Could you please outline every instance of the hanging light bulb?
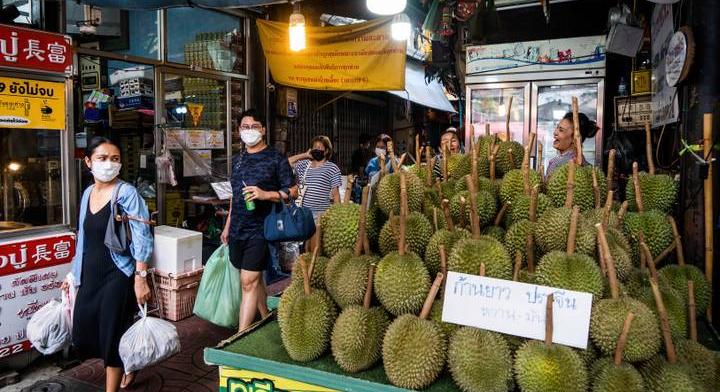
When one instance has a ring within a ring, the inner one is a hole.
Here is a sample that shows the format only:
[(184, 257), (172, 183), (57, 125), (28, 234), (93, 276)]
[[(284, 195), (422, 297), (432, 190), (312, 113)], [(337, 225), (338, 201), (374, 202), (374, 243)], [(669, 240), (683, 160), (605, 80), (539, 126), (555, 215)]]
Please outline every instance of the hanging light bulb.
[(392, 37), (395, 40), (401, 41), (409, 39), (411, 35), (412, 29), (410, 18), (404, 13), (400, 13), (395, 16), (391, 25)]
[(294, 2), (294, 8), (289, 20), (289, 33), (290, 51), (300, 51), (306, 48), (305, 18), (300, 12), (299, 4)]
[(376, 14), (383, 15), (393, 15), (401, 12), (405, 9), (407, 1), (405, 0), (367, 0), (367, 8), (372, 12)]

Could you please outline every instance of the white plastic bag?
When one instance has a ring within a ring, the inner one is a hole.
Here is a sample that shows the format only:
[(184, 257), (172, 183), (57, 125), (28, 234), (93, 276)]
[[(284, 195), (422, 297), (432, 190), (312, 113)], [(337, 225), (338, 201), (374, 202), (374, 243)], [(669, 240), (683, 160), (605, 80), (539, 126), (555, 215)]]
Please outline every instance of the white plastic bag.
[(77, 294), (77, 288), (75, 284), (75, 279), (73, 273), (69, 272), (66, 277), (66, 281), (68, 282), (68, 288), (67, 292), (63, 292), (63, 297), (66, 301), (65, 308), (65, 313), (68, 320), (68, 325), (70, 330), (72, 331), (74, 312), (75, 301)]
[(140, 307), (140, 312), (141, 318), (133, 325), (129, 328), (121, 338), (119, 345), (119, 354), (123, 363), (126, 374), (139, 370), (164, 360), (179, 352), (180, 350), (180, 341), (175, 326), (164, 320), (157, 318), (147, 316), (147, 304)]
[(68, 319), (66, 295), (63, 295), (62, 303), (53, 299), (37, 311), (31, 318), (26, 327), (27, 336), (33, 347), (43, 354), (48, 355), (58, 352), (71, 343), (72, 338), (70, 324)]

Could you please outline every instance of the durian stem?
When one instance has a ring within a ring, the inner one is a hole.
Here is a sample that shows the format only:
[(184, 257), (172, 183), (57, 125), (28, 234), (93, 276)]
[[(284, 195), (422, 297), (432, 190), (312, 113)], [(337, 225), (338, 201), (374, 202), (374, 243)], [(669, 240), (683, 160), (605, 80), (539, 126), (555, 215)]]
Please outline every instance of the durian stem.
[(433, 186), (432, 185), (433, 170), (434, 166), (435, 160), (431, 155), (431, 149), (429, 145), (425, 147), (426, 172), (426, 185), (429, 187)]
[(479, 276), (484, 277), (486, 276), (486, 266), (484, 262), (481, 262), (479, 273)]
[(403, 153), (398, 161), (396, 165), (396, 172), (397, 172), (402, 169), (402, 168), (407, 157), (407, 153)]
[(543, 152), (543, 146), (542, 142), (538, 141), (537, 146), (536, 170), (538, 173), (541, 179), (544, 179), (544, 173)]
[(496, 161), (497, 153), (499, 150), (499, 145), (494, 145), (489, 159), (490, 163), (490, 178), (493, 183), (496, 179)]
[(419, 318), (422, 319), (427, 319), (430, 314), (432, 307), (434, 301), (436, 297), (445, 276), (441, 273), (438, 273), (433, 283), (427, 296), (421, 311)]
[(310, 264), (307, 269), (308, 270), (307, 272), (310, 279), (312, 278), (314, 272), (314, 268), (316, 263), (319, 250), (320, 249), (316, 248), (313, 251)]
[(366, 221), (367, 207), (369, 191), (369, 186), (364, 186), (362, 193), (360, 209), (358, 228), (358, 234), (357, 239), (355, 244), (354, 253), (355, 257), (360, 256), (363, 248), (363, 243), (366, 231)]
[(606, 180), (607, 190), (613, 190), (614, 180), (615, 161), (616, 157), (616, 150), (612, 148), (609, 152), (608, 165)]
[(650, 279), (651, 287), (655, 300), (659, 317), (660, 317), (662, 334), (664, 339), (667, 357), (670, 364), (675, 364), (677, 361), (677, 357), (671, 334), (668, 315), (658, 286), (658, 282), (656, 276)]
[(490, 136), (490, 123), (486, 123), (485, 126), (485, 136)]
[(303, 284), (304, 294), (306, 295), (310, 295), (311, 291), (310, 282), (310, 277), (308, 271), (308, 269), (305, 263), (304, 257), (300, 256), (300, 262), (303, 275)]
[(655, 168), (653, 156), (652, 142), (651, 131), (651, 127), (649, 122), (645, 122), (645, 137), (646, 157), (648, 165), (648, 172), (651, 176), (655, 174)]
[(554, 294), (552, 293), (547, 296), (546, 303), (546, 309), (545, 332), (545, 344), (548, 349), (552, 346), (553, 330), (553, 312)]
[(471, 214), (470, 214), (472, 230), (472, 235), (473, 239), (479, 239), (481, 234), (479, 218), (477, 208), (477, 191), (473, 180), (469, 175), (466, 179), (467, 184), (470, 194), (470, 208)]
[(386, 161), (385, 156), (383, 153), (382, 155), (378, 157), (378, 161), (380, 166), (380, 178), (382, 179), (387, 173)]
[(632, 177), (633, 185), (635, 193), (635, 199), (637, 206), (639, 212), (644, 212), (644, 208), (640, 185), (639, 180), (638, 170), (638, 166), (637, 162), (633, 162), (632, 169)]
[(521, 268), (522, 260), (522, 253), (518, 250), (515, 255), (515, 261), (513, 271), (513, 281), (517, 282), (519, 278), (519, 273)]
[(688, 286), (688, 312), (690, 335), (690, 339), (695, 342), (697, 342), (697, 330), (696, 307), (695, 294), (694, 283), (692, 280), (688, 280), (687, 284)]
[(527, 258), (528, 272), (533, 273), (535, 272), (535, 243), (534, 234), (532, 230), (527, 234), (526, 241), (526, 250)]
[(640, 271), (644, 273), (647, 268), (647, 262), (646, 258), (645, 253), (641, 248), (639, 252), (640, 264)]
[(392, 141), (388, 141), (386, 145), (387, 147), (387, 153), (390, 159), (390, 163), (394, 173), (397, 173), (397, 165), (395, 161), (394, 146), (393, 142)]
[(603, 251), (602, 246), (598, 240), (597, 246), (598, 254), (598, 258), (601, 271), (603, 277), (607, 278), (608, 275), (607, 270), (607, 266), (605, 262), (605, 259)]
[(658, 273), (651, 253), (644, 240), (641, 240), (640, 245), (640, 251), (644, 253), (645, 255), (646, 261), (651, 274), (651, 277), (657, 279), (658, 277)]
[(367, 229), (363, 238), (363, 247), (365, 254), (370, 254), (371, 252), (369, 241), (367, 233)]
[(596, 172), (594, 168), (591, 171), (592, 175), (593, 187), (594, 198), (595, 204), (595, 208), (600, 208), (601, 206), (601, 199), (600, 190), (599, 186)]
[(443, 182), (447, 182), (448, 180), (449, 173), (448, 162), (450, 155), (448, 146), (446, 143), (442, 144), (442, 152), (443, 150), (442, 159), (442, 166), (443, 178)]
[(612, 190), (609, 190), (607, 194), (605, 206), (603, 212), (603, 218), (602, 222), (605, 227), (609, 227), (609, 218), (610, 216), (613, 203), (613, 199), (614, 193)]
[[(315, 243), (311, 245), (313, 249), (321, 249), (322, 241), (322, 235), (323, 229), (322, 224), (318, 224), (316, 228), (316, 232), (314, 236), (315, 240)], [(325, 212), (322, 212), (318, 218), (318, 222), (322, 222), (323, 214), (324, 216)]]
[(399, 233), (398, 248), (398, 252), (401, 256), (405, 255), (406, 235), (407, 194), (405, 173), (400, 172), (400, 193), (401, 203), (400, 212)]
[(511, 115), (513, 100), (513, 96), (510, 96), (508, 102), (506, 114), (506, 141), (508, 141), (512, 140), (511, 136), (510, 125)]
[(627, 344), (628, 338), (629, 333), (632, 321), (635, 316), (631, 311), (627, 315), (623, 325), (623, 327), (618, 339), (614, 355), (614, 363), (617, 368), (622, 364), (623, 353)]
[(608, 278), (610, 286), (611, 292), (611, 296), (614, 300), (619, 298), (619, 290), (617, 278), (617, 274), (613, 258), (609, 248), (605, 232), (605, 228), (599, 223), (595, 225), (598, 231), (598, 240), (601, 245), (603, 250), (602, 255), (605, 259), (605, 263), (608, 270)]
[(515, 167), (515, 163), (513, 153), (512, 148), (508, 148), (507, 152), (508, 156), (508, 161), (510, 164), (510, 169), (514, 168)]
[(435, 184), (435, 186), (438, 192), (439, 197), (442, 201), (444, 199), (442, 187), (442, 181), (438, 179)]
[(368, 275), (366, 288), (363, 302), (363, 306), (365, 309), (369, 309), (371, 305), (372, 299), (372, 290), (374, 277), (375, 267), (376, 269), (375, 263), (371, 263), (368, 270)]
[(617, 215), (617, 225), (619, 228), (622, 224), (625, 216), (628, 210), (629, 204), (627, 200), (625, 200), (621, 205)]
[(465, 227), (467, 226), (466, 217), (465, 219), (466, 212), (467, 202), (465, 198), (464, 197), (460, 197), (460, 219), (459, 223), (460, 227)]
[(670, 221), (672, 228), (674, 238), (676, 254), (678, 261), (679, 266), (685, 266), (685, 261), (683, 248), (681, 238), (675, 219), (671, 216), (669, 216), (668, 219)]
[(438, 218), (438, 214), (437, 207), (433, 207), (433, 226), (435, 231), (438, 231), (439, 229)]
[(539, 189), (539, 185), (535, 185), (532, 190), (531, 193), (530, 205), (529, 214), (529, 220), (534, 223), (536, 222), (537, 216), (537, 209)]
[(574, 127), (574, 146), (576, 150), (575, 157), (575, 162), (578, 166), (582, 165), (583, 161), (582, 156), (582, 142), (580, 128), (579, 118), (578, 101), (577, 97), (572, 97), (573, 129)]
[(453, 222), (449, 207), (449, 201), (446, 199), (442, 199), (441, 204), (445, 218), (446, 223), (446, 227), (448, 231), (454, 231), (455, 227)]
[(567, 189), (567, 193), (564, 207), (569, 209), (572, 208), (574, 196), (575, 178), (576, 171), (576, 167), (575, 162), (571, 161), (567, 163), (568, 167), (568, 173), (566, 189)]
[(574, 206), (572, 210), (571, 218), (568, 236), (567, 240), (566, 251), (569, 255), (575, 254), (577, 232), (579, 216), (579, 206)]
[(350, 202), (353, 183), (354, 181), (354, 176), (350, 174), (350, 175), (347, 176), (347, 182), (343, 201), (344, 203), (348, 203)]
[(494, 226), (500, 226), (504, 217), (508, 210), (510, 205), (510, 202), (505, 202), (502, 206), (496, 217), (494, 222)]
[[(523, 184), (524, 194), (528, 196), (530, 195), (530, 191), (529, 170), (529, 164), (526, 160), (528, 159), (524, 157), (524, 160), (522, 166)], [(528, 157), (529, 155), (529, 148), (527, 145), (525, 148), (525, 157)]]
[(471, 144), (470, 150), (471, 158), (471, 176), (473, 183), (477, 182), (479, 177), (478, 169), (477, 150), (477, 146), (475, 142), (473, 137), (470, 142)]
[(662, 251), (654, 260), (655, 265), (656, 265), (671, 253), (676, 249), (676, 245), (673, 241), (669, 246)]
[(415, 156), (416, 166), (417, 164), (419, 168), (420, 167), (421, 161), (421, 154), (422, 148), (420, 145), (420, 134), (416, 134), (415, 137)]
[(445, 285), (446, 280), (445, 279), (447, 275), (447, 256), (445, 248), (445, 246), (441, 244), (440, 246), (439, 244), (440, 262), (440, 271), (443, 275), (443, 290)]

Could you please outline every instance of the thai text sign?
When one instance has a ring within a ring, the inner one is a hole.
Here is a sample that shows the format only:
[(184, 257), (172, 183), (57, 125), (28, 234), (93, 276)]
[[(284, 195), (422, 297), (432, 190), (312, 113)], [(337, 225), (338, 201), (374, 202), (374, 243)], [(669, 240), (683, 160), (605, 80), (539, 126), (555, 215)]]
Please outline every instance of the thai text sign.
[(289, 51), (289, 41), (288, 24), (284, 23), (259, 20), (257, 22), (261, 43), (273, 77), (278, 83), (294, 87), (324, 90), (357, 90), (374, 91), (405, 90), (405, 75), (406, 41), (392, 40), (391, 27), (392, 18), (379, 18), (372, 21), (343, 26), (323, 27), (307, 27), (307, 48), (298, 52)]
[(26, 128), (52, 130), (64, 130), (66, 123), (65, 96), (65, 83), (15, 78), (0, 77), (0, 127), (11, 128)]
[(70, 74), (72, 70), (73, 56), (71, 38), (64, 35), (0, 24), (0, 67), (11, 67), (26, 70), (34, 70), (58, 73)]
[(69, 269), (75, 250), (75, 236), (71, 233), (64, 233), (51, 236), (28, 238), (17, 241), (0, 243), (0, 359), (30, 349), (25, 330), (27, 323), (33, 314), (53, 298), (60, 298), (60, 287)]
[(527, 338), (543, 340), (545, 333), (545, 319), (546, 299), (549, 294), (554, 294), (553, 317), (553, 342), (583, 349), (587, 347), (592, 300), (592, 294), (537, 285), (477, 276), (453, 272), (449, 272), (445, 290), (442, 321), (465, 325)]
[(278, 376), (277, 375), (220, 366), (220, 375), (219, 392), (248, 392), (252, 391), (261, 392), (281, 392), (302, 391), (325, 392), (335, 392), (336, 390), (316, 385), (312, 385)]

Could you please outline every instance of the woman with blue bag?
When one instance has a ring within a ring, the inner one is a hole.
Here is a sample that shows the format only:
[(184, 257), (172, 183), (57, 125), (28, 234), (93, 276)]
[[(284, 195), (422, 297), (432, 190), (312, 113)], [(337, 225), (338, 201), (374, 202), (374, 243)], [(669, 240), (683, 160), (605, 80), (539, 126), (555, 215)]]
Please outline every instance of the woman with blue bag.
[(263, 318), (268, 315), (266, 286), (262, 279), (262, 273), (266, 268), (269, 260), (268, 241), (265, 235), (265, 219), (272, 213), (276, 203), (283, 202), (297, 196), (297, 188), (292, 170), (287, 159), (275, 149), (267, 145), (264, 139), (266, 131), (254, 110), (248, 110), (242, 116), (239, 129), (241, 138), (247, 150), (235, 156), (232, 163), (231, 183), (233, 191), (230, 213), (221, 237), (223, 243), (228, 245), (230, 260), (235, 268), (240, 269), (241, 290), (242, 294), (239, 318), (239, 331), (244, 330), (253, 323), (258, 312)]

